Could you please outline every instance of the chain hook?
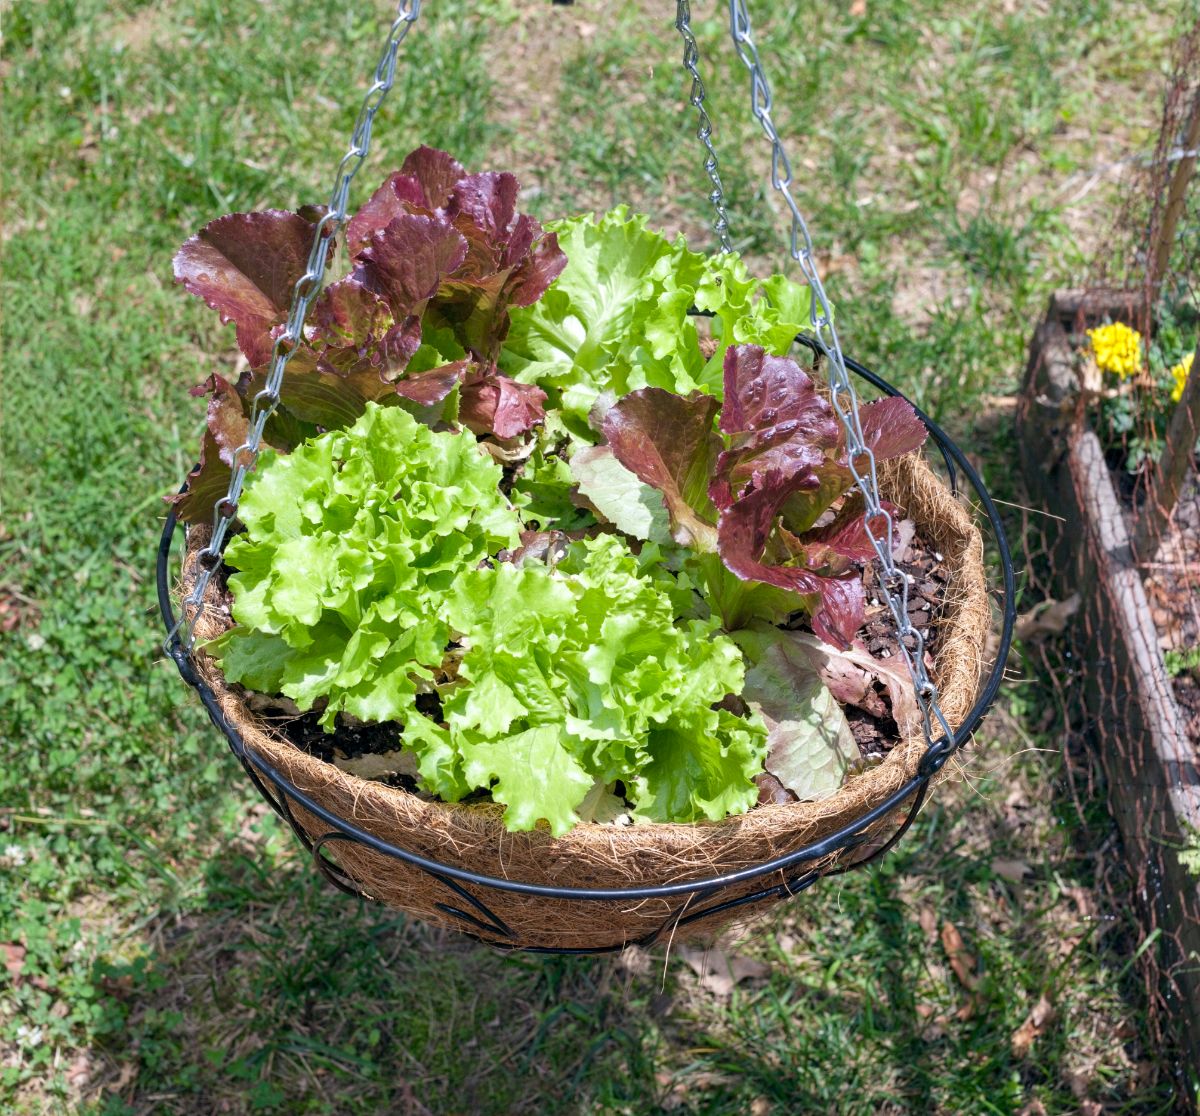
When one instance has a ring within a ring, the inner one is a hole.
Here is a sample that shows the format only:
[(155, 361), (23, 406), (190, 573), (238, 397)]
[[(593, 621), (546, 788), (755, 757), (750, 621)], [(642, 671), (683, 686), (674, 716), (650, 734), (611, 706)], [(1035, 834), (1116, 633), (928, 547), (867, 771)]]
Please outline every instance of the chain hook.
[(233, 524), (245, 479), (257, 462), (266, 423), (276, 409), (287, 364), (303, 340), (308, 307), (322, 288), (325, 271), (332, 254), (332, 237), (346, 221), (351, 184), (369, 153), (374, 119), (394, 83), (399, 47), (419, 16), (422, 0), (400, 0), (374, 73), (374, 79), (363, 100), (353, 128), (350, 147), (337, 163), (328, 209), (315, 226), (305, 272), (293, 285), (292, 300), (285, 328), (275, 342), (265, 389), (255, 396), (247, 440), (234, 453), (234, 467), (227, 493), (214, 504), (213, 530), (208, 543), (197, 553), (201, 568), (194, 587), (182, 603), (180, 614), (163, 643), (167, 655), (177, 647), (190, 654), (197, 624), (205, 608), (205, 592), (220, 562), (226, 538)]

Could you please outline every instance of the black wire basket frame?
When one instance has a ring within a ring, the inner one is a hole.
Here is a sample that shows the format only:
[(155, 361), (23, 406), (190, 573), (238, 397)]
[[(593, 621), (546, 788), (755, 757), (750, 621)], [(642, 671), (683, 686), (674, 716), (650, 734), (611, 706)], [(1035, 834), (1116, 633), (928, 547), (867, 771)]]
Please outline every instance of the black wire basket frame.
[[(185, 682), (197, 691), (204, 707), (262, 797), (292, 829), (326, 879), (343, 892), (370, 899), (326, 852), (326, 846), (350, 841), (418, 868), (447, 889), (447, 901), (435, 906), (463, 932), (497, 948), (543, 953), (586, 954), (610, 952), (634, 945), (647, 946), (689, 924), (725, 911), (791, 897), (807, 889), (823, 876), (840, 874), (874, 861), (891, 849), (911, 826), (928, 792), (930, 781), (979, 725), (999, 691), (1011, 642), (1015, 611), (1015, 579), (1010, 551), (999, 514), (978, 473), (960, 449), (931, 417), (912, 405), (944, 458), (952, 491), (958, 496), (958, 474), (965, 476), (986, 518), (1000, 567), (1003, 595), (1001, 629), (995, 660), (971, 710), (957, 730), (930, 742), (915, 775), (884, 801), (829, 836), (759, 865), (705, 879), (638, 887), (604, 888), (557, 887), (486, 875), (433, 860), (387, 842), (335, 814), (295, 786), (267, 760), (248, 747), (235, 726), (225, 718), (215, 693), (198, 674), (177, 629), (170, 584), (170, 552), (178, 521), (174, 509), (168, 514), (158, 549), (156, 574), (159, 608), (170, 639), (166, 648)], [(560, 900), (635, 901), (670, 897), (681, 901), (655, 931), (636, 941), (579, 949), (527, 945), (468, 886)], [(910, 800), (904, 819), (886, 841), (860, 857), (824, 870), (812, 866), (839, 851), (848, 852), (872, 842), (872, 825)], [(846, 358), (846, 368), (886, 395), (907, 399), (900, 391), (856, 361)], [(292, 809), (293, 801), (331, 827), (315, 840), (298, 823)], [(731, 899), (719, 898), (726, 888), (780, 873), (784, 880)], [(820, 344), (803, 333), (795, 340), (820, 357)]]

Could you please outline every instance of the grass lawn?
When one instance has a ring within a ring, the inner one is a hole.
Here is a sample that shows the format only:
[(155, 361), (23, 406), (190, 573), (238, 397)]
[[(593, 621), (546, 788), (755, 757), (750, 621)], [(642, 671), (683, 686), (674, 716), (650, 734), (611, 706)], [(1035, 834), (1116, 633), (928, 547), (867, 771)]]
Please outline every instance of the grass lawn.
[[(1021, 668), (970, 752), (964, 778), (941, 790), (901, 848), (876, 869), (822, 884), (726, 949), (760, 964), (728, 994), (699, 979), (680, 949), (594, 960), (500, 955), (333, 892), (259, 803), (160, 649), (151, 570), (166, 492), (179, 484), (197, 447), (202, 417), (186, 389), (234, 363), (233, 332), (171, 282), (170, 255), (202, 223), (228, 211), (324, 201), (390, 8), (380, 1), (20, 0), (0, 5), (4, 32), (4, 463), (0, 527), (0, 942), (7, 963), (0, 1009), (0, 1110), (17, 1113), (810, 1113), (1168, 1114), (1177, 1102), (1169, 1055), (1152, 1046), (1131, 958), (1141, 944), (1127, 903), (1112, 904), (1100, 880), (1121, 877), (1115, 841), (1101, 805), (1072, 805), (1049, 692)], [(888, 375), (963, 439), (1000, 495), (1012, 499), (1011, 396), (1034, 321), (1052, 287), (1083, 276), (1112, 223), (1112, 165), (1151, 148), (1175, 6), (1164, 0), (1044, 0), (1038, 3), (863, 0), (837, 5), (753, 2), (759, 43), (849, 352)], [(539, 217), (629, 202), (666, 230), (709, 244), (706, 191), (668, 3), (429, 3), (407, 46), (356, 200), (421, 141), (450, 149), (470, 168), (514, 169)], [(783, 215), (766, 186), (769, 157), (745, 106), (746, 85), (714, 4), (694, 9), (737, 247), (761, 265), (781, 265)], [(1049, 1017), (1021, 1031), (1043, 997)]]

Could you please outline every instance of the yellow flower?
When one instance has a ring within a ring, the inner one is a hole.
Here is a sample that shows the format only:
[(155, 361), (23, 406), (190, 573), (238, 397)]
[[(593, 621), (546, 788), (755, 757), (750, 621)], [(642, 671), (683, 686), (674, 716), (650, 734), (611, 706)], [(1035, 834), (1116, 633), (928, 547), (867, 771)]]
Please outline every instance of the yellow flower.
[(1191, 371), (1194, 359), (1194, 353), (1188, 353), (1181, 362), (1170, 369), (1170, 373), (1174, 380), (1174, 384), (1171, 393), (1171, 400), (1176, 403), (1181, 400), (1185, 386)]
[(1142, 366), (1140, 333), (1121, 322), (1111, 324), (1087, 331), (1099, 367), (1102, 371), (1114, 373), (1123, 379), (1140, 372)]

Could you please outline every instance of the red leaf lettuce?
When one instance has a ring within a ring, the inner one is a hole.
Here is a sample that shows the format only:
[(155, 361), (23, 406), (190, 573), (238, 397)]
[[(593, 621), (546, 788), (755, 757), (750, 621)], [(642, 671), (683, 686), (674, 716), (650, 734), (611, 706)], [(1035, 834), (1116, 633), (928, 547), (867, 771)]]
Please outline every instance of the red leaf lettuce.
[[(618, 462), (661, 494), (676, 541), (719, 556), (721, 564), (709, 563), (709, 586), (728, 630), (743, 626), (754, 615), (754, 602), (732, 584), (718, 584), (728, 570), (738, 581), (774, 587), (805, 599), (817, 636), (844, 650), (864, 620), (864, 595), (858, 566), (875, 553), (862, 521), (862, 504), (852, 497), (822, 523), (835, 500), (853, 486), (842, 429), (831, 406), (794, 360), (769, 355), (757, 345), (730, 346), (724, 361), (724, 400), (715, 434), (716, 400), (695, 392), (685, 398), (659, 388), (644, 388), (618, 401), (606, 414), (601, 428)], [(925, 429), (910, 406), (902, 400), (888, 399), (863, 405), (860, 414), (865, 440), (880, 460), (910, 452), (924, 443)]]
[[(400, 403), (429, 423), (457, 419), (476, 433), (508, 439), (522, 435), (543, 419), (545, 394), (536, 386), (519, 384), (497, 371), (496, 360), (509, 326), (509, 309), (534, 303), (567, 264), (554, 233), (544, 233), (536, 219), (516, 213), (517, 179), (508, 173), (467, 174), (449, 154), (423, 146), (410, 154), (345, 226), (349, 273), (326, 287), (312, 304), (305, 338), (287, 366), (273, 445), (284, 452), (318, 429), (344, 428), (356, 421), (369, 401)], [(232, 428), (244, 434), (254, 395), (264, 386), (275, 340), (284, 327), (296, 281), (303, 275), (319, 212), (268, 211), (219, 217), (184, 244), (174, 261), (176, 279), (235, 326), (237, 343), (250, 368), (233, 386), (215, 376), (205, 388), (213, 393), (203, 459), (178, 502), (183, 519), (206, 518), (228, 472)]]

